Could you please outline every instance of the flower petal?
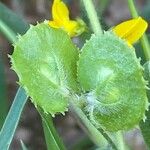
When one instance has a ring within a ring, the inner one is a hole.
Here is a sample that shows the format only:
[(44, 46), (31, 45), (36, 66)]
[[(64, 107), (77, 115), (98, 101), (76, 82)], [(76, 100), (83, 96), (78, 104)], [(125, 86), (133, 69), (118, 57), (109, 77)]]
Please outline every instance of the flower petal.
[(53, 20), (54, 20), (58, 22), (63, 22), (65, 20), (69, 20), (69, 11), (66, 5), (60, 0), (54, 0), (54, 2), (52, 8), (52, 14)]
[(66, 5), (60, 0), (54, 0), (52, 8), (52, 14), (53, 20), (48, 22), (49, 26), (53, 27), (54, 28), (60, 28), (67, 32), (71, 37), (79, 35), (83, 32), (85, 31), (86, 27), (85, 23), (80, 19), (77, 19), (77, 21), (71, 20), (70, 21), (69, 15), (69, 11)]
[(133, 44), (143, 35), (146, 30), (148, 25), (146, 21), (140, 17), (138, 17), (138, 18), (126, 21), (120, 24), (113, 28), (113, 31), (120, 37), (126, 40), (128, 43)]
[(50, 26), (54, 28), (60, 28), (59, 24), (57, 22), (53, 21), (50, 21), (48, 22), (49, 26)]
[(76, 32), (78, 28), (78, 23), (75, 21), (70, 21), (72, 20), (64, 22), (64, 29), (67, 33), (68, 31), (68, 34), (72, 37), (76, 35)]

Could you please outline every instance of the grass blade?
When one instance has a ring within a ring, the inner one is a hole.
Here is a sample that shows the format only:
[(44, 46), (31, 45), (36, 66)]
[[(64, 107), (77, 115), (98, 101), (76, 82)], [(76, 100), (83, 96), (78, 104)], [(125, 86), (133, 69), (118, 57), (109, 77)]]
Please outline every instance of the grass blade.
[(20, 117), (21, 114), (28, 97), (25, 92), (23, 88), (21, 86), (18, 91), (11, 107), (4, 123), (4, 124), (0, 133), (0, 150), (6, 150), (8, 149), (10, 145), (14, 134), (18, 124)]
[(27, 22), (23, 20), (21, 16), (18, 16), (18, 14), (14, 13), (11, 9), (7, 8), (4, 4), (0, 2), (0, 19), (12, 30), (16, 33), (23, 34), (28, 30), (29, 26)]
[(1, 105), (0, 113), (1, 117), (0, 118), (0, 130), (2, 126), (6, 116), (7, 112), (7, 105), (6, 90), (6, 86), (4, 72), (4, 68), (1, 55), (0, 53), (0, 107)]
[(22, 150), (28, 150), (26, 146), (25, 145), (22, 140), (20, 141), (21, 143)]
[(48, 150), (64, 150), (66, 149), (56, 130), (53, 123), (52, 118), (50, 115), (46, 114), (40, 109), (38, 107), (38, 110), (41, 116), (42, 120), (43, 127), (46, 141), (47, 146)]
[[(5, 150), (9, 149), (9, 147), (13, 138), (14, 134), (18, 124), (21, 114), (28, 97), (27, 96), (23, 88), (20, 87), (17, 93), (12, 105), (6, 118), (3, 126), (0, 132), (0, 149)], [(23, 33), (28, 29), (28, 25), (20, 18), (14, 13), (0, 2), (0, 30), (11, 43), (14, 43), (16, 40), (16, 32)]]
[(2, 32), (8, 40), (12, 43), (14, 43), (16, 40), (16, 36), (15, 32), (13, 32), (1, 19), (0, 22), (0, 32)]

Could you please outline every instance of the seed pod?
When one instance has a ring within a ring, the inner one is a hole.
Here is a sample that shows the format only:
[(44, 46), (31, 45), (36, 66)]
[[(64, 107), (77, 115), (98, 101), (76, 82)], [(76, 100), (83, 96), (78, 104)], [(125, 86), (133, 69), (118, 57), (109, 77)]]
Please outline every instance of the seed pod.
[(117, 131), (123, 129), (128, 129), (133, 127), (138, 124), (140, 120), (144, 117), (145, 111), (148, 107), (148, 102), (146, 94), (146, 84), (143, 75), (142, 68), (139, 61), (136, 57), (135, 53), (134, 48), (118, 37), (111, 32), (105, 32), (104, 35), (93, 35), (91, 39), (86, 43), (82, 49), (78, 64), (78, 79), (81, 85), (84, 92), (89, 93), (86, 96), (86, 105), (83, 111), (87, 112), (87, 116), (98, 126), (100, 126), (104, 129), (110, 131)]

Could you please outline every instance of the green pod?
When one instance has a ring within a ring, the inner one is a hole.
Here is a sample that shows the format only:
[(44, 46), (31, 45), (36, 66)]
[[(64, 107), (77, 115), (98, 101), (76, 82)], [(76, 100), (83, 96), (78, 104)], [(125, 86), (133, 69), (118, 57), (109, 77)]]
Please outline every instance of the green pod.
[(129, 129), (133, 127), (138, 124), (143, 117), (144, 119), (145, 111), (148, 107), (148, 102), (146, 94), (146, 83), (143, 77), (143, 69), (140, 64), (139, 60), (136, 58), (135, 51), (133, 47), (127, 45), (127, 43), (109, 31), (104, 33), (103, 35), (93, 35), (89, 41), (85, 44), (81, 51), (78, 64), (78, 79), (86, 96), (86, 104), (84, 108), (83, 108), (90, 120), (98, 126), (101, 126), (104, 130), (111, 131), (116, 131), (125, 129)]
[(78, 58), (78, 50), (72, 42), (68, 34), (60, 29), (56, 29), (52, 28), (45, 22), (35, 26), (31, 26), (27, 33), (19, 38), (17, 42), (14, 46), (14, 52), (11, 58), (12, 64), (12, 68), (17, 74), (19, 78), (19, 84), (24, 87), (27, 93), (31, 98), (34, 104), (42, 108), (47, 113), (54, 115), (59, 112), (62, 113), (67, 110), (69, 97), (70, 92), (73, 91), (78, 92), (78, 86), (76, 80), (76, 66)]

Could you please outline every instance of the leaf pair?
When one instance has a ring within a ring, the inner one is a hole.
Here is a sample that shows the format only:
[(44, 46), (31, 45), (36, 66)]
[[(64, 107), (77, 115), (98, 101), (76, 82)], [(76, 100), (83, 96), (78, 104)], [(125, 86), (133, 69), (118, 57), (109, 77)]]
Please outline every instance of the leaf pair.
[[(15, 45), (15, 50), (11, 60), (13, 65), (13, 69), (18, 73), (20, 84), (24, 87), (27, 93), (31, 98), (34, 104), (39, 106), (47, 113), (54, 115), (57, 113), (62, 113), (66, 111), (73, 94), (77, 94), (79, 93), (85, 97), (85, 105), (84, 109), (86, 114), (90, 118), (92, 122), (99, 126), (100, 124), (105, 130), (114, 131), (122, 129), (128, 129), (137, 124), (143, 117), (147, 106), (146, 85), (142, 76), (142, 70), (139, 62), (136, 58), (133, 48), (129, 47), (124, 41), (120, 39), (111, 32), (107, 32), (103, 35), (92, 36), (92, 38), (86, 43), (81, 52), (80, 59), (78, 50), (72, 42), (68, 35), (60, 29), (50, 28), (47, 23), (43, 23), (31, 28), (25, 35), (21, 37)], [(79, 86), (77, 81), (79, 81), (82, 88), (82, 92), (78, 88)], [(76, 65), (79, 58), (78, 67)], [(77, 68), (78, 70), (78, 80), (77, 77)]]

